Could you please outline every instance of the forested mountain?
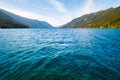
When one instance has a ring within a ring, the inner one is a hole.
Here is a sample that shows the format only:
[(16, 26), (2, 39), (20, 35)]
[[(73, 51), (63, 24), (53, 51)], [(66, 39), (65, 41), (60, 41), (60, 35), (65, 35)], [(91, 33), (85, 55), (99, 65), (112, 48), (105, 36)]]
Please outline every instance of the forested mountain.
[(15, 20), (11, 17), (4, 13), (0, 10), (0, 28), (28, 28), (28, 26), (19, 22)]
[(120, 28), (120, 6), (116, 8), (110, 8), (106, 10), (101, 11), (89, 14), (87, 14), (75, 19), (68, 23), (62, 26), (64, 28)]
[(40, 21), (32, 19), (25, 18), (14, 14), (10, 12), (6, 11), (2, 9), (0, 9), (0, 28), (53, 28), (53, 26), (48, 23), (44, 21)]

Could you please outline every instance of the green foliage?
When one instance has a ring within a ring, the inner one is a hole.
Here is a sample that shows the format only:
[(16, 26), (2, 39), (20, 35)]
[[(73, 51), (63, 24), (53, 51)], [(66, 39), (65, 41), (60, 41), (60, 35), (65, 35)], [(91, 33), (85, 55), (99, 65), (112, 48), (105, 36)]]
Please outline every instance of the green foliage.
[(28, 26), (17, 21), (12, 18), (0, 10), (0, 28), (28, 28)]
[(110, 8), (106, 10), (97, 12), (96, 13), (86, 14), (88, 15), (83, 15), (83, 16), (73, 20), (69, 23), (63, 26), (63, 27), (68, 28), (120, 28), (120, 7), (116, 7), (118, 8)]
[(8, 20), (0, 18), (0, 28), (27, 28), (29, 27), (25, 25), (20, 23), (15, 22)]

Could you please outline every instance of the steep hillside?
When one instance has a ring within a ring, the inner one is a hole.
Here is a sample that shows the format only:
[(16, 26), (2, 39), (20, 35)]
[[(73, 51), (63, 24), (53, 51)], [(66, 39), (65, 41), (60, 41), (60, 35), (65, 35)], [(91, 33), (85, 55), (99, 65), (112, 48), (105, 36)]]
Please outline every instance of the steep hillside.
[(19, 22), (15, 20), (11, 17), (4, 13), (0, 10), (0, 28), (28, 28), (28, 26)]
[(53, 26), (48, 23), (44, 21), (40, 21), (32, 19), (25, 18), (14, 14), (10, 12), (6, 11), (2, 9), (0, 10), (3, 14), (4, 13), (8, 15), (7, 17), (8, 19), (8, 16), (17, 21), (28, 26), (30, 27), (28, 28), (53, 28)]
[(61, 27), (66, 28), (120, 28), (120, 7), (116, 7), (118, 8), (110, 8), (106, 10), (97, 12), (95, 13), (93, 13), (81, 16), (82, 17), (77, 18), (66, 24)]

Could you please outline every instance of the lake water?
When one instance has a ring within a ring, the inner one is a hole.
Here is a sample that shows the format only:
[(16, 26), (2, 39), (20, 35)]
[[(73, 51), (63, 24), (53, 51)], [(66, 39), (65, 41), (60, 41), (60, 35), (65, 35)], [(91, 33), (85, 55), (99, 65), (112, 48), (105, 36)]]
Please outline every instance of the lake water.
[(0, 80), (120, 80), (120, 29), (50, 29), (52, 30), (46, 29), (0, 29)]

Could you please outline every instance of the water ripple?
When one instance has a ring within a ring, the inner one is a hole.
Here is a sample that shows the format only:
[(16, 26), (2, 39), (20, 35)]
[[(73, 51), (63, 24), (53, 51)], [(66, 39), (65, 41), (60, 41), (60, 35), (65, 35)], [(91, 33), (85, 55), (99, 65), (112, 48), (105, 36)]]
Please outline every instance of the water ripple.
[(38, 29), (1, 29), (0, 32), (0, 80), (119, 80), (120, 78), (120, 30), (118, 29), (66, 29), (55, 29), (51, 30), (45, 29), (40, 30)]

